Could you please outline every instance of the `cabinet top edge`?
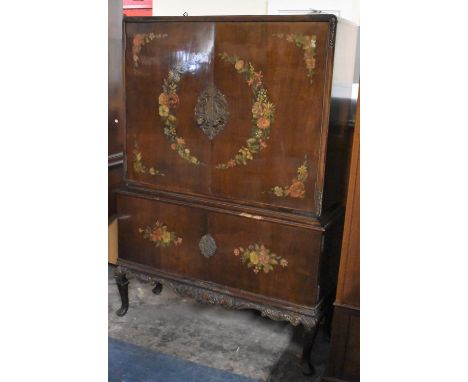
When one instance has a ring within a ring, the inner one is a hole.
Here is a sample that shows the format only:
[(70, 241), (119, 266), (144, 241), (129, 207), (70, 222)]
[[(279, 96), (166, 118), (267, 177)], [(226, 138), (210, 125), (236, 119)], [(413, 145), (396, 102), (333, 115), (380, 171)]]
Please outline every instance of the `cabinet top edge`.
[(306, 21), (323, 22), (337, 22), (337, 17), (333, 14), (319, 13), (321, 14), (295, 15), (237, 15), (203, 16), (153, 16), (131, 17), (123, 16), (124, 23), (167, 22), (260, 22), (265, 21), (270, 22), (274, 21), (279, 22), (302, 22)]

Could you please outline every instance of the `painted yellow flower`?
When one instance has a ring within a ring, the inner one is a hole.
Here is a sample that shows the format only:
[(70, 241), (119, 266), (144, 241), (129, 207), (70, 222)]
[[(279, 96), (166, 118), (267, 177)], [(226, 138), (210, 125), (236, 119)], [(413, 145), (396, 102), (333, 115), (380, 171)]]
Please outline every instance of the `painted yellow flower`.
[(243, 69), (242, 68), (244, 67), (244, 60), (238, 60), (235, 64), (235, 69), (239, 71)]
[(162, 104), (159, 108), (159, 115), (162, 117), (167, 117), (169, 114), (169, 108), (167, 106), (163, 105)]
[(171, 235), (169, 231), (165, 230), (162, 236), (162, 239), (163, 243), (168, 244), (171, 242)]
[(250, 260), (251, 263), (255, 265), (257, 265), (259, 261), (258, 255), (256, 251), (251, 251), (249, 256)]
[(273, 189), (273, 193), (277, 196), (280, 197), (284, 195), (283, 189), (281, 187), (277, 186), (276, 185)]

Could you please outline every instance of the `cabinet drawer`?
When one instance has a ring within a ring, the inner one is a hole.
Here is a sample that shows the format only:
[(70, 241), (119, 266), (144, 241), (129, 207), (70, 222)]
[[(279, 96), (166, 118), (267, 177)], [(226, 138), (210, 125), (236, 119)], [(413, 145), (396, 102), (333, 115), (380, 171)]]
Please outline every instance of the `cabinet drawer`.
[(297, 225), (289, 221), (281, 222), (228, 210), (221, 211), (207, 206), (197, 205), (169, 199), (154, 198), (122, 192), (118, 194), (119, 232), (119, 258), (141, 264), (181, 278), (210, 282), (232, 289), (256, 294), (305, 306), (312, 306), (316, 303), (319, 260), (321, 249), (322, 231)]

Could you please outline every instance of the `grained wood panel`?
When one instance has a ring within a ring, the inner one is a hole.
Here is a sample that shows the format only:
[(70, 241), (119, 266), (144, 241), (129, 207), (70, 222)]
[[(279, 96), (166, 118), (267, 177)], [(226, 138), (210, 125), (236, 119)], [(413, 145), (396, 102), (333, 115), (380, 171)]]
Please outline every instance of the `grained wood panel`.
[(324, 381), (333, 381), (335, 377), (340, 380), (352, 382), (359, 381), (360, 377), (360, 313), (359, 309), (360, 301), (360, 268), (359, 264), (360, 252), (360, 202), (360, 157), (359, 153), (360, 141), (359, 102), (358, 107), (356, 123), (354, 134), (350, 173), (342, 249), (340, 264), (338, 286), (335, 304), (329, 364), (327, 370), (327, 377)]
[(337, 304), (344, 304), (359, 307), (360, 299), (360, 136), (359, 111), (358, 109), (357, 119), (353, 142), (353, 147), (348, 191), (347, 208), (343, 237), (342, 252), (338, 286), (336, 300)]

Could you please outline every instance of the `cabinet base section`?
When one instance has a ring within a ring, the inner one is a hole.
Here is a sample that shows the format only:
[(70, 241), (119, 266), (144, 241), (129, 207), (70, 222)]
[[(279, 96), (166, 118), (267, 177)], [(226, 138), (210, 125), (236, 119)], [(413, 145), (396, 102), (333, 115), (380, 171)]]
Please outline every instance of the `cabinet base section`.
[(319, 322), (323, 316), (324, 308), (323, 299), (313, 307), (304, 307), (256, 295), (219, 286), (213, 283), (189, 279), (183, 279), (152, 268), (140, 265), (132, 262), (119, 259), (118, 264), (117, 273), (124, 273), (129, 279), (135, 278), (143, 282), (158, 284), (171, 289), (180, 296), (193, 298), (199, 303), (216, 305), (220, 305), (226, 308), (238, 310), (245, 309), (251, 309), (259, 311), (261, 315), (276, 321), (287, 321), (295, 326), (302, 324), (306, 330), (312, 330)]

